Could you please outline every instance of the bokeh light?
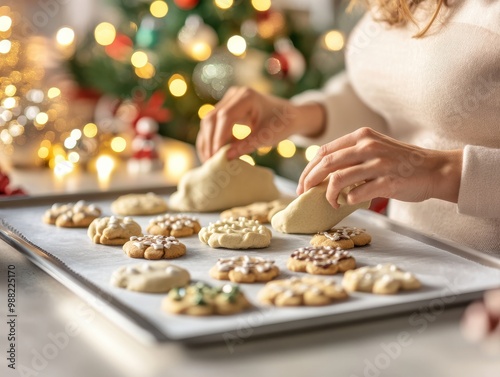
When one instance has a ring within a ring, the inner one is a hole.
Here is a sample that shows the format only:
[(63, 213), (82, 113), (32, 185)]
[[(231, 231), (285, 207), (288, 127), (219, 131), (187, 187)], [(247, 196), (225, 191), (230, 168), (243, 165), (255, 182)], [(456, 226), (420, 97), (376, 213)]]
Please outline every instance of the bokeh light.
[(344, 46), (344, 37), (342, 33), (340, 31), (336, 30), (332, 30), (328, 32), (327, 32), (324, 37), (324, 42), (327, 49), (333, 51), (340, 51)]
[(251, 2), (253, 7), (258, 11), (265, 12), (263, 11), (268, 11), (271, 7), (271, 0), (252, 0)]
[(83, 131), (84, 135), (89, 138), (92, 138), (96, 136), (98, 131), (98, 127), (93, 123), (89, 123), (84, 126)]
[(249, 126), (241, 124), (234, 124), (232, 129), (232, 133), (235, 138), (239, 140), (242, 140), (249, 136), (251, 132), (251, 128)]
[(230, 37), (227, 43), (227, 47), (230, 52), (234, 55), (236, 56), (240, 56), (244, 54), (246, 50), (247, 46), (245, 39), (241, 36), (237, 35), (233, 35), (235, 36)]
[(125, 139), (123, 137), (117, 136), (118, 137), (114, 137), (111, 142), (111, 149), (115, 152), (120, 153), (124, 151), (126, 149), (127, 143)]
[(249, 164), (254, 166), (255, 164), (255, 162), (253, 158), (249, 155), (243, 155), (239, 157), (240, 159), (241, 160), (242, 160), (248, 163)]
[(137, 51), (131, 55), (131, 62), (134, 67), (136, 68), (140, 68), (145, 67), (148, 63), (148, 57), (146, 53), (142, 51)]
[(153, 16), (157, 18), (162, 18), (166, 16), (169, 10), (168, 6), (166, 2), (161, 0), (156, 0), (158, 1), (153, 1), (150, 6), (150, 11)]
[(103, 22), (98, 25), (95, 29), (94, 33), (97, 43), (103, 46), (107, 46), (112, 44), (116, 37), (116, 31), (115, 27), (111, 24), (106, 22)]
[(215, 108), (212, 104), (204, 104), (199, 108), (198, 113), (199, 118), (201, 119), (205, 118), (205, 116)]
[(176, 97), (180, 97), (184, 95), (187, 91), (187, 84), (183, 76), (179, 74), (176, 74), (172, 75), (168, 82), (168, 87), (171, 94)]
[(57, 33), (56, 34), (56, 40), (59, 45), (64, 46), (69, 46), (74, 43), (75, 37), (75, 33), (71, 28), (67, 27), (62, 27), (64, 28), (59, 29)]
[(294, 156), (296, 152), (296, 148), (295, 144), (291, 141), (287, 139), (285, 139), (278, 144), (277, 149), (278, 153), (283, 157), (286, 158), (290, 158)]
[(305, 156), (307, 161), (311, 161), (316, 155), (318, 151), (320, 148), (320, 146), (316, 145), (310, 145), (305, 151)]
[(233, 4), (233, 0), (214, 0), (215, 5), (221, 9), (229, 9)]

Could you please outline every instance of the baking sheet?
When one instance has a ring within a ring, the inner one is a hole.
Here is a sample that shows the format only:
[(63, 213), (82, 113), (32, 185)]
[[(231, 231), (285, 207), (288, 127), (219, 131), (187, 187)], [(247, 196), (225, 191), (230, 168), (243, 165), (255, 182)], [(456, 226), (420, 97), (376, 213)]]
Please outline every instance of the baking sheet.
[[(216, 341), (237, 342), (252, 336), (369, 318), (403, 312), (419, 311), (429, 305), (457, 304), (478, 297), (484, 290), (500, 285), (500, 260), (469, 249), (432, 239), (389, 221), (383, 216), (364, 210), (357, 211), (339, 224), (365, 228), (373, 237), (371, 246), (351, 250), (359, 266), (393, 263), (416, 274), (423, 284), (422, 289), (390, 296), (383, 296), (353, 292), (348, 300), (322, 307), (277, 308), (261, 306), (255, 297), (264, 284), (243, 284), (242, 289), (254, 306), (251, 310), (237, 315), (198, 318), (172, 315), (162, 312), (160, 304), (165, 295), (131, 292), (111, 286), (109, 282), (112, 272), (120, 266), (139, 263), (144, 260), (128, 258), (119, 246), (108, 246), (92, 244), (84, 229), (66, 229), (44, 224), (41, 220), (44, 211), (56, 202), (80, 200), (81, 196), (67, 195), (63, 197), (38, 198), (0, 203), (1, 237), (85, 299), (119, 325), (142, 340), (155, 341), (177, 340), (192, 343), (212, 342)], [(270, 247), (265, 249), (240, 251), (211, 248), (201, 243), (196, 236), (181, 239), (188, 249), (187, 255), (172, 262), (189, 270), (193, 279), (219, 284), (224, 283), (210, 278), (208, 272), (218, 258), (244, 254), (267, 257), (275, 260), (282, 272), (280, 278), (302, 274), (287, 271), (286, 264), (289, 255), (296, 247), (307, 246), (310, 239), (309, 235), (286, 235), (273, 231), (273, 239)], [(111, 215), (110, 202), (119, 195), (105, 194), (86, 196), (103, 209), (103, 215)], [(197, 214), (203, 226), (218, 219), (218, 214)], [(134, 216), (144, 229), (153, 216)], [(278, 181), (283, 192), (290, 193), (293, 185), (286, 181)], [(174, 188), (164, 190), (165, 198)], [(341, 281), (341, 275), (334, 275), (334, 279)]]

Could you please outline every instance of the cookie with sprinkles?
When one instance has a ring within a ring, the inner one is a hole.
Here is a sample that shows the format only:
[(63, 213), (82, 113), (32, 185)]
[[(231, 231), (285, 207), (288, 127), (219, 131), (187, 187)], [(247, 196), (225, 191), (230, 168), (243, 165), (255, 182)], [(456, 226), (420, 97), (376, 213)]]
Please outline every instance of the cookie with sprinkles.
[(104, 217), (96, 219), (90, 224), (87, 232), (92, 241), (97, 244), (110, 245), (123, 245), (130, 240), (130, 237), (135, 236), (142, 236), (141, 226), (130, 217), (123, 217), (112, 216), (110, 217)]
[(257, 248), (264, 248), (270, 245), (272, 233), (268, 228), (257, 221), (240, 217), (239, 219), (231, 218), (224, 220), (219, 220), (214, 223), (210, 223), (208, 227), (203, 227), (198, 234), (200, 241), (214, 248), (242, 249)]
[(363, 229), (352, 227), (344, 227), (340, 228), (333, 228), (327, 231), (315, 234), (309, 243), (313, 246), (328, 246), (336, 248), (339, 247), (343, 249), (350, 249), (356, 246), (364, 246), (370, 244), (372, 237)]
[(271, 281), (267, 283), (258, 295), (259, 300), (265, 304), (279, 306), (320, 306), (332, 304), (333, 302), (347, 298), (348, 296), (344, 289), (331, 278), (322, 278), (314, 276), (306, 276), (302, 277), (293, 277), (288, 279)]
[(157, 262), (144, 262), (144, 263), (120, 267), (112, 274), (111, 281), (112, 285), (132, 291), (154, 293), (165, 293), (169, 291), (173, 288), (185, 286), (190, 282), (190, 275), (188, 271), (182, 268), (165, 261), (159, 261)]
[(297, 272), (305, 272), (317, 275), (331, 275), (356, 268), (356, 261), (349, 252), (342, 249), (328, 246), (322, 246), (318, 247), (305, 247), (295, 250), (291, 255), (287, 263), (287, 268), (292, 271)]
[(220, 258), (210, 271), (210, 276), (215, 279), (222, 280), (229, 280), (238, 283), (244, 283), (267, 282), (279, 275), (279, 269), (275, 264), (274, 260), (258, 257), (253, 257), (245, 255), (228, 258)]
[(61, 227), (76, 228), (85, 228), (89, 226), (92, 221), (101, 215), (101, 209), (94, 204), (89, 204), (82, 200), (75, 203), (70, 203), (64, 204), (60, 203), (56, 203), (43, 214), (43, 222)]
[(174, 215), (170, 214), (164, 214), (156, 217), (150, 220), (150, 222), (147, 228), (147, 232), (153, 235), (171, 236), (179, 238), (186, 237), (199, 233), (201, 226), (197, 218), (192, 216), (181, 214)]
[(405, 271), (393, 264), (380, 264), (374, 267), (367, 266), (359, 268), (355, 270), (347, 271), (344, 275), (342, 282), (342, 286), (349, 291), (354, 291), (369, 292), (377, 294), (394, 294), (402, 290), (414, 290), (420, 288), (421, 284), (414, 274)]
[(183, 287), (172, 289), (162, 303), (162, 309), (168, 313), (196, 316), (223, 315), (228, 315), (238, 313), (246, 309), (251, 306), (245, 295), (237, 285), (225, 284), (219, 287), (215, 287), (202, 282), (196, 282)]
[(123, 250), (130, 258), (142, 258), (151, 260), (168, 259), (174, 259), (185, 255), (186, 251), (186, 246), (173, 236), (168, 237), (159, 235), (145, 235), (143, 236), (132, 236), (128, 242), (123, 245)]

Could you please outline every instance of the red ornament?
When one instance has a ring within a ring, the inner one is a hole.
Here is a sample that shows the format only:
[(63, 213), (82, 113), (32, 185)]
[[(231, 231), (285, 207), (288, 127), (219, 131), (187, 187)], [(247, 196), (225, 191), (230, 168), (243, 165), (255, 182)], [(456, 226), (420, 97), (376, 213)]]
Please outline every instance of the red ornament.
[(22, 195), (26, 195), (26, 193), (20, 188), (13, 187), (9, 186), (10, 182), (9, 178), (7, 175), (0, 171), (0, 196), (5, 196)]
[(127, 36), (123, 34), (117, 34), (115, 39), (112, 44), (105, 47), (106, 53), (111, 57), (116, 60), (126, 60), (133, 50), (133, 41)]
[(194, 8), (198, 5), (199, 1), (200, 0), (174, 0), (174, 3), (180, 8), (184, 10), (190, 10)]

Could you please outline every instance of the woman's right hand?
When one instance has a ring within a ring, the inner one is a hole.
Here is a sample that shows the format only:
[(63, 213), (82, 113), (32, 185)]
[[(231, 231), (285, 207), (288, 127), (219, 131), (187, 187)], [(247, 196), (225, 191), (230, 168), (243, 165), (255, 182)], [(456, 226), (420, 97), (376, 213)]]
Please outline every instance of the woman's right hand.
[[(231, 87), (213, 110), (202, 119), (196, 145), (200, 159), (204, 162), (213, 155), (223, 146), (229, 143), (231, 144), (227, 154), (228, 159), (234, 159), (244, 154), (252, 152), (262, 146), (272, 146), (293, 134), (302, 134), (308, 136), (318, 134), (322, 129), (324, 121), (324, 111), (320, 104), (295, 105), (288, 100), (261, 93), (246, 87)], [(232, 135), (232, 128), (235, 123), (248, 125), (251, 130), (251, 134), (243, 140), (237, 140)]]

